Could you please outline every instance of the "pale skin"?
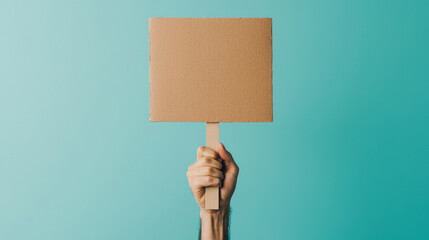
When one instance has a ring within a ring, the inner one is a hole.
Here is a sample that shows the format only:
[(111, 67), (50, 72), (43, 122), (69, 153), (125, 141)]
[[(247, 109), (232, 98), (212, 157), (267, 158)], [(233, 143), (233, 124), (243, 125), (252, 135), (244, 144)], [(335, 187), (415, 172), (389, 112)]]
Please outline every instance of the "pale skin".
[[(223, 240), (228, 238), (228, 222), (229, 218), (230, 202), (236, 186), (239, 169), (232, 156), (225, 148), (221, 142), (218, 146), (217, 152), (207, 147), (199, 147), (197, 151), (197, 160), (189, 166), (187, 174), (190, 187), (196, 201), (200, 208), (201, 228), (200, 240)], [(220, 187), (220, 203), (219, 210), (210, 210), (204, 209), (205, 203), (205, 187), (212, 187), (216, 186)]]

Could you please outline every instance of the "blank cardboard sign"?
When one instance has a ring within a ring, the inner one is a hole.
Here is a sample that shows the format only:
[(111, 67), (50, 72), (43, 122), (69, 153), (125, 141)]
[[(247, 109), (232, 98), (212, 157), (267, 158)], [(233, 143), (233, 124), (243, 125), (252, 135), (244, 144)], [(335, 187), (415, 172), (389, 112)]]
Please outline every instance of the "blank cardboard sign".
[(149, 23), (150, 63), (150, 121), (195, 122), (269, 122), (273, 121), (272, 92), (272, 18), (150, 18)]
[[(272, 96), (272, 32), (271, 28), (272, 20), (268, 18), (150, 18), (149, 23), (150, 63), (150, 121), (207, 122), (206, 135), (206, 146), (216, 151), (219, 141), (219, 122), (269, 122), (273, 121)], [(205, 209), (219, 209), (219, 187), (206, 187), (205, 192)]]

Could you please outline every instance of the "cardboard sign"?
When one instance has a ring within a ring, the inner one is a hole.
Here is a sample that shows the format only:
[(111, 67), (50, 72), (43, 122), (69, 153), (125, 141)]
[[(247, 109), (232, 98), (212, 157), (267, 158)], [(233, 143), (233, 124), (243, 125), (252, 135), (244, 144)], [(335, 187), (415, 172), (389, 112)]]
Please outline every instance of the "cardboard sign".
[[(207, 122), (206, 129), (206, 146), (216, 151), (219, 140), (219, 122), (269, 122), (273, 121), (272, 92), (272, 20), (268, 18), (150, 18), (149, 23), (150, 61), (150, 121)], [(219, 187), (206, 187), (205, 192), (205, 209), (219, 209)]]
[(150, 18), (149, 23), (150, 63), (150, 121), (211, 122), (271, 122), (273, 118), (272, 97), (272, 18)]

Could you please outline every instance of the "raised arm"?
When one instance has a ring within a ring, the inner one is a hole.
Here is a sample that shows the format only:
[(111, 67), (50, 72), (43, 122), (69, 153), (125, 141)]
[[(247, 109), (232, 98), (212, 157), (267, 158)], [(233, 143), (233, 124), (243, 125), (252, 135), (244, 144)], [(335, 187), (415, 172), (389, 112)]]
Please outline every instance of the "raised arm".
[[(228, 239), (228, 231), (230, 207), (230, 202), (236, 186), (239, 169), (232, 156), (225, 148), (223, 144), (220, 143), (216, 152), (212, 149), (205, 147), (199, 147), (197, 151), (197, 158), (196, 162), (189, 166), (187, 174), (189, 184), (196, 201), (200, 207), (201, 228), (200, 235), (200, 239), (204, 240), (221, 239), (223, 240)], [(212, 186), (220, 186), (220, 205), (219, 210), (210, 210), (204, 209), (205, 204), (204, 191), (205, 187), (209, 187)]]

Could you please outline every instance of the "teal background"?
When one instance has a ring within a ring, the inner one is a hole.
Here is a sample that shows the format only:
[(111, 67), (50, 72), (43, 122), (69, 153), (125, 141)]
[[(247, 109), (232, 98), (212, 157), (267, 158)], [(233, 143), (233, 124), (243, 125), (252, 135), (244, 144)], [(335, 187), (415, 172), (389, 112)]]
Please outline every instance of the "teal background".
[(274, 84), (274, 123), (221, 123), (221, 140), (234, 155), (241, 171), (233, 203), (231, 233), (232, 239), (429, 239), (429, 91), (428, 4), (424, 1), (384, 1), (376, 0), (348, 1), (332, 0), (239, 1), (1, 1), (0, 6), (0, 240), (25, 239), (196, 239), (199, 225), (199, 211), (190, 192), (185, 174), (188, 165), (195, 161), (197, 147), (205, 144), (205, 127), (203, 123), (149, 123), (148, 17), (273, 17)]

